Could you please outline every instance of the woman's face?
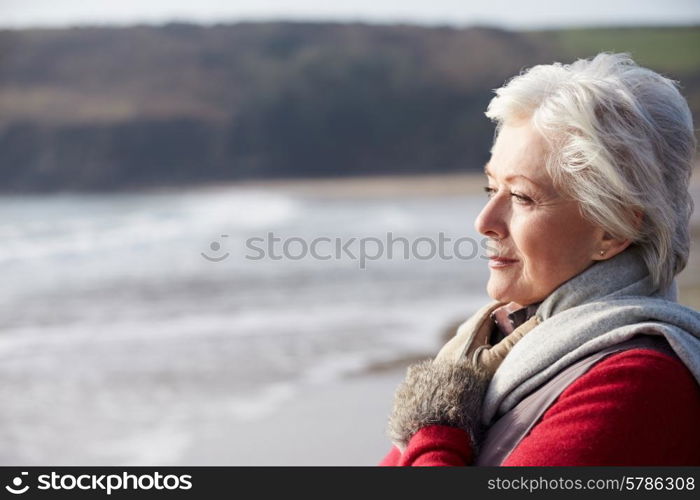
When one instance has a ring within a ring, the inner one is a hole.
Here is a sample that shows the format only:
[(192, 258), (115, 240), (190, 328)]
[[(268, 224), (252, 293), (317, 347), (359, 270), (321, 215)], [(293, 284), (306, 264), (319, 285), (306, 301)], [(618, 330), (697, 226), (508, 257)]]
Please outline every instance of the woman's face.
[(578, 203), (564, 198), (557, 192), (544, 166), (546, 143), (527, 120), (504, 124), (493, 148), (491, 158), (486, 168), (488, 183), (487, 191), (489, 200), (475, 221), (477, 231), (491, 239), (489, 257), (490, 277), (487, 288), (488, 294), (495, 300), (526, 305), (541, 301), (560, 285), (587, 268), (596, 260), (602, 258), (599, 254), (604, 231), (588, 222), (579, 212)]

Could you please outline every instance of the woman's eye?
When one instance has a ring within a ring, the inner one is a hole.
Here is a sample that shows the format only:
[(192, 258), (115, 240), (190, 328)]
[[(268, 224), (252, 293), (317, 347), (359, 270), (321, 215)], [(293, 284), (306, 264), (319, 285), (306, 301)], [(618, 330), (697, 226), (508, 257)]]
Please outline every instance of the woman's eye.
[[(518, 193), (514, 192), (510, 192), (510, 196), (514, 198), (518, 204), (528, 205), (533, 203), (533, 199), (523, 194)], [(484, 191), (486, 192), (488, 198), (492, 198), (496, 194), (498, 190), (495, 188), (486, 186), (488, 187), (484, 187)]]
[(509, 193), (516, 199), (518, 203), (523, 204), (530, 204), (534, 201), (531, 198), (525, 195), (513, 192)]
[(492, 198), (495, 194), (497, 190), (495, 188), (489, 187), (488, 186), (483, 188), (486, 193), (488, 198)]

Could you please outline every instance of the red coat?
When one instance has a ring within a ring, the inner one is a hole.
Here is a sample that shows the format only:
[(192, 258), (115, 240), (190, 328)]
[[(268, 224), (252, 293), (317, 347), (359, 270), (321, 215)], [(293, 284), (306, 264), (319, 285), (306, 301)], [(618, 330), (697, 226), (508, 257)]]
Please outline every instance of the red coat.
[[(679, 359), (657, 351), (646, 349), (631, 349), (611, 356), (599, 362), (567, 388), (544, 414), (542, 418), (506, 459), (502, 466), (667, 466), (700, 465), (700, 388), (691, 373)], [(441, 426), (429, 426), (421, 429), (413, 436), (403, 454), (394, 446), (379, 465), (388, 466), (459, 466), (472, 464), (474, 459), (470, 442), (466, 433), (456, 428)]]

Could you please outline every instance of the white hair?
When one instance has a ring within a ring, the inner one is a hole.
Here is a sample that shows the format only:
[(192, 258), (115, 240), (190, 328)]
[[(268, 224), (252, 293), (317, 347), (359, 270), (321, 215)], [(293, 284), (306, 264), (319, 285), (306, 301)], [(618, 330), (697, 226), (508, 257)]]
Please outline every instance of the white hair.
[[(496, 135), (507, 120), (529, 119), (550, 146), (545, 166), (555, 185), (562, 193), (578, 201), (583, 216), (616, 238), (629, 239), (640, 248), (654, 284), (665, 291), (675, 277), (686, 265), (689, 251), (689, 220), (694, 206), (688, 187), (696, 143), (691, 113), (675, 82), (635, 63), (628, 54), (601, 53), (591, 60), (583, 59), (567, 65), (558, 63), (536, 66), (513, 78), (496, 92), (485, 114), (497, 123)], [(643, 214), (641, 225), (637, 223), (639, 213)]]

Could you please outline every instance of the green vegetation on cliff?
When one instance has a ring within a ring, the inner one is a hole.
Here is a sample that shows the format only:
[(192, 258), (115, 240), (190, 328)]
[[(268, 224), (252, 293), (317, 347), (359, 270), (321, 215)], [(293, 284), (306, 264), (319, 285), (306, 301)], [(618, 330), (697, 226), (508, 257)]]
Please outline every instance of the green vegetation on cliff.
[(495, 87), (531, 65), (591, 56), (602, 50), (630, 52), (640, 62), (679, 80), (696, 114), (700, 108), (700, 28), (639, 28), (517, 32), (486, 28), (465, 29), (306, 23), (245, 23), (207, 27), (185, 24), (149, 27), (0, 31), (0, 176), (2, 191), (115, 189), (177, 185), (224, 180), (462, 171), (480, 168), (487, 157), (493, 130), (483, 113)]

